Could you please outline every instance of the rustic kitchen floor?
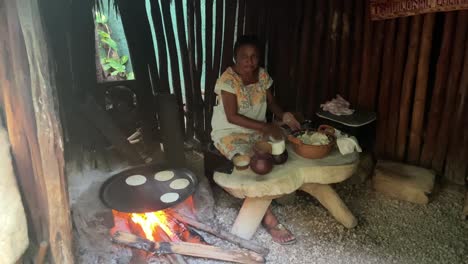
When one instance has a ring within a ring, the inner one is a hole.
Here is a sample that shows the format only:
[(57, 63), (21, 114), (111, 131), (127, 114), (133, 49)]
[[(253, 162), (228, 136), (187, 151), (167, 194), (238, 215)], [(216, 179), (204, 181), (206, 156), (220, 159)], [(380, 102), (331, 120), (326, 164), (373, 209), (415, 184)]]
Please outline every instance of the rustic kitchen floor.
[[(280, 264), (291, 263), (405, 263), (468, 263), (468, 221), (461, 220), (460, 215), (462, 208), (463, 194), (459, 188), (445, 187), (438, 192), (427, 206), (392, 200), (373, 191), (368, 183), (353, 185), (344, 183), (336, 186), (339, 194), (360, 222), (356, 228), (349, 230), (339, 224), (312, 198), (300, 193), (292, 197), (285, 203), (273, 203), (273, 210), (284, 225), (290, 229), (297, 237), (297, 244), (285, 246), (275, 244), (263, 228), (259, 228), (253, 239), (262, 245), (269, 248), (270, 252), (266, 258), (267, 262)], [(99, 201), (98, 192), (101, 183), (109, 173), (124, 165), (117, 163), (104, 170), (85, 168), (78, 170), (68, 165), (69, 183), (75, 229), (75, 239), (77, 263), (129, 263), (132, 255), (131, 249), (110, 243), (105, 209)], [(215, 216), (202, 220), (207, 224), (220, 226), (225, 230), (230, 230), (242, 201), (231, 196), (215, 185), (212, 190), (215, 203), (206, 198), (207, 192), (203, 190), (205, 199), (204, 216), (211, 215), (205, 212), (212, 212)], [(202, 157), (195, 153), (187, 153), (191, 168), (198, 176), (203, 174)], [(234, 245), (200, 231), (207, 241), (221, 247), (236, 248)], [(187, 263), (222, 263), (218, 261), (185, 257)], [(147, 263), (166, 263), (160, 259), (152, 258)]]

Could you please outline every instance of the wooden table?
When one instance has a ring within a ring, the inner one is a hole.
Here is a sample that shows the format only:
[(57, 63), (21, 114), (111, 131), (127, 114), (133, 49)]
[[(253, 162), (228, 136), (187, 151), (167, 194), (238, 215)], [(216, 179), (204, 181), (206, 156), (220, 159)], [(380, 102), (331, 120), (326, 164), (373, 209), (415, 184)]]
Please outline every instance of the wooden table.
[(235, 170), (230, 174), (215, 172), (214, 181), (232, 195), (245, 200), (230, 232), (246, 239), (250, 239), (256, 231), (264, 215), (272, 200), (300, 189), (308, 193), (317, 199), (330, 213), (336, 220), (348, 228), (353, 228), (358, 224), (356, 219), (338, 195), (329, 184), (341, 182), (352, 176), (358, 166), (359, 154), (355, 152), (342, 156), (336, 148), (326, 157), (322, 159), (312, 160), (303, 158), (298, 155), (288, 146), (289, 159), (285, 164), (275, 166), (271, 172), (265, 175), (258, 175), (249, 169), (241, 171)]

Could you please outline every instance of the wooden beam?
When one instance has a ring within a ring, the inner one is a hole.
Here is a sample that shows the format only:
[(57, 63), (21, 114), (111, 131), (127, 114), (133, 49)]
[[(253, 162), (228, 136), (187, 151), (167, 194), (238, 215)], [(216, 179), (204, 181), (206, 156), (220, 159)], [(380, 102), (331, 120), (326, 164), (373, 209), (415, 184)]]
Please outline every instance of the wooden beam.
[[(60, 123), (56, 98), (56, 89), (53, 69), (48, 67), (53, 64), (50, 59), (37, 0), (5, 1), (9, 33), (9, 40), (2, 42), (8, 44), (11, 54), (10, 64), (13, 69), (10, 90), (2, 90), (4, 100), (3, 105), (6, 109), (6, 119), (16, 167), (21, 189), (26, 196), (26, 205), (29, 214), (34, 213), (34, 221), (38, 221), (33, 230), (38, 241), (47, 240), (50, 244), (51, 258), (53, 263), (73, 263), (72, 246), (72, 233), (68, 195), (64, 170), (64, 164), (62, 130)], [(26, 146), (20, 144), (28, 142)], [(17, 138), (24, 135), (23, 139)]]

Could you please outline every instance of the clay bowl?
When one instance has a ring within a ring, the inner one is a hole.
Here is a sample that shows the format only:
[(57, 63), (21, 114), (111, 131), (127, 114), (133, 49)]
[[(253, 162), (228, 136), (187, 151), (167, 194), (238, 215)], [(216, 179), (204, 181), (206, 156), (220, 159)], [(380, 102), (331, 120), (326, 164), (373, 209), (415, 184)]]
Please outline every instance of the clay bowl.
[(238, 155), (234, 157), (233, 160), (232, 159), (234, 165), (237, 170), (244, 170), (248, 168), (251, 160), (249, 156), (245, 155)]
[(268, 173), (272, 170), (273, 166), (273, 161), (271, 153), (271, 146), (268, 142), (264, 141), (261, 141), (254, 144), (253, 151), (254, 149), (254, 154), (252, 158), (251, 159), (250, 166), (251, 170), (258, 174), (263, 175)]
[(253, 149), (255, 155), (266, 156), (271, 156), (272, 150), (272, 148), (270, 144), (266, 141), (259, 141), (254, 144)]
[[(334, 130), (332, 127), (321, 125), (317, 131), (311, 130), (303, 130), (297, 131), (291, 135), (288, 136), (288, 140), (293, 144), (293, 150), (299, 155), (305, 158), (310, 159), (319, 159), (324, 157), (328, 155), (331, 151), (336, 142), (336, 139), (334, 135)], [(311, 145), (305, 144), (297, 137), (305, 133), (309, 133), (311, 132), (317, 132), (325, 134), (329, 140), (329, 144), (323, 145)]]

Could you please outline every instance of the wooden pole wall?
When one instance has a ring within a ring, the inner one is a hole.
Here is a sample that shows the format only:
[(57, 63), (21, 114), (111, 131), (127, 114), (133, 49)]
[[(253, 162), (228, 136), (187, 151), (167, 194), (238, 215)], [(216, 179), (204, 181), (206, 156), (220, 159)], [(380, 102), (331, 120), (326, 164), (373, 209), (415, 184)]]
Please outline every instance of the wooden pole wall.
[(55, 75), (55, 69), (49, 67), (55, 63), (50, 55), (41, 17), (45, 14), (39, 12), (38, 0), (21, 0), (19, 1), (0, 1), (0, 43), (2, 47), (0, 54), (0, 77), (2, 100), (0, 104), (6, 115), (6, 121), (17, 176), (29, 220), (34, 242), (47, 241), (50, 246), (50, 263), (74, 263), (72, 244), (72, 227), (64, 167), (64, 146), (57, 99), (56, 95), (57, 91)]
[[(181, 19), (182, 1), (177, 0), (174, 7), (179, 17), (174, 21), (170, 18), (170, 1), (151, 1), (152, 12), (159, 58), (159, 85), (168, 86), (168, 71), (172, 72), (174, 90), (181, 104), (182, 93), (186, 94), (186, 122), (187, 140), (196, 137), (207, 143), (210, 137), (212, 109), (215, 103), (214, 87), (219, 76), (232, 62), (232, 49), (235, 38), (244, 33), (257, 35), (267, 48), (265, 60), (267, 69), (274, 81), (273, 91), (283, 109), (302, 112), (306, 118), (316, 119), (315, 113), (324, 102), (339, 93), (352, 103), (352, 108), (377, 112), (376, 144), (373, 149), (379, 158), (388, 158), (436, 169), (440, 173), (460, 167), (456, 161), (457, 144), (447, 139), (454, 135), (464, 139), (463, 135), (453, 134), (452, 127), (463, 128), (461, 116), (465, 116), (465, 106), (456, 96), (464, 96), (461, 88), (466, 27), (466, 11), (427, 14), (381, 21), (370, 21), (369, 1), (322, 0), (285, 2), (277, 0), (271, 1), (219, 0), (207, 0), (204, 9), (205, 38), (201, 40), (201, 7), (196, 0), (188, 10), (187, 21)], [(182, 33), (182, 22), (189, 23), (188, 41)], [(182, 58), (177, 57), (176, 44), (181, 47)], [(185, 79), (185, 91), (181, 90), (180, 82)], [(174, 33), (172, 27), (178, 27), (178, 39)], [(168, 61), (173, 68), (167, 70)], [(450, 116), (453, 111), (458, 114), (454, 117)], [(179, 61), (183, 70), (179, 73)]]

